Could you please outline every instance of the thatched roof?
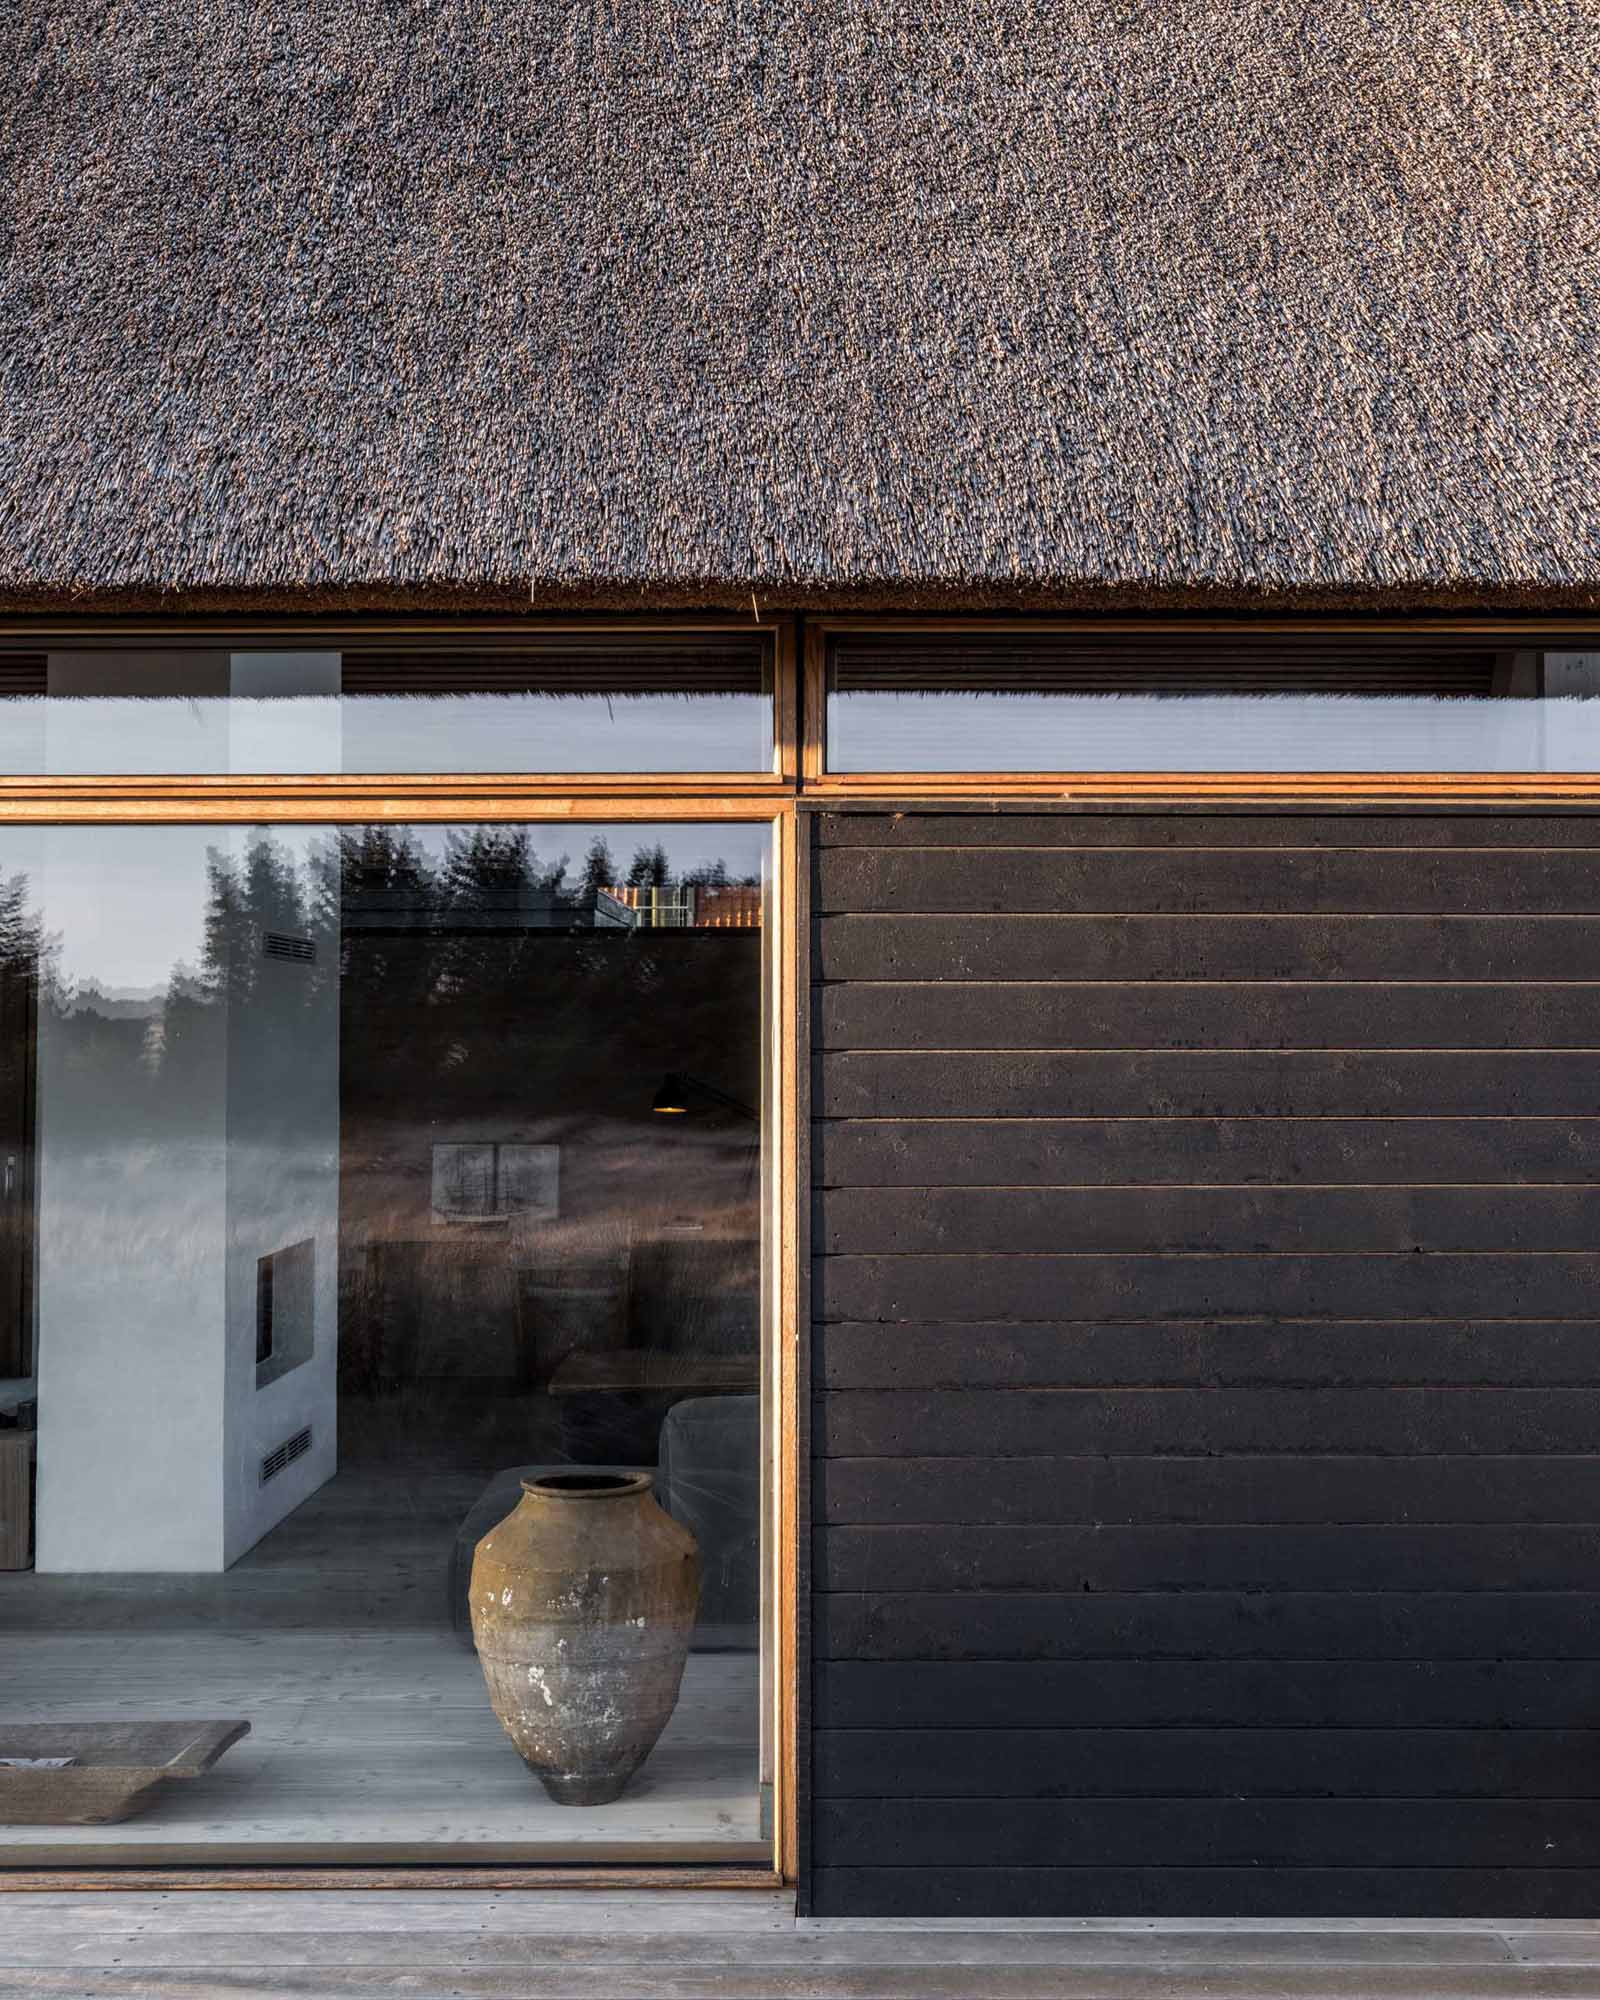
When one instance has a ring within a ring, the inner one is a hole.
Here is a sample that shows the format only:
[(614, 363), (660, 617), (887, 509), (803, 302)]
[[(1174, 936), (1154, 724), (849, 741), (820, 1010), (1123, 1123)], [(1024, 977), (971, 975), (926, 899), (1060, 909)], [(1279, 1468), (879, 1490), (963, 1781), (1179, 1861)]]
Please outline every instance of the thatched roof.
[(62, 592), (505, 602), (883, 602), (1600, 602), (1600, 29), (1588, 0), (454, 0), (10, 0), (1, 29), (0, 164), (11, 211), (0, 319), (0, 595), (12, 605)]

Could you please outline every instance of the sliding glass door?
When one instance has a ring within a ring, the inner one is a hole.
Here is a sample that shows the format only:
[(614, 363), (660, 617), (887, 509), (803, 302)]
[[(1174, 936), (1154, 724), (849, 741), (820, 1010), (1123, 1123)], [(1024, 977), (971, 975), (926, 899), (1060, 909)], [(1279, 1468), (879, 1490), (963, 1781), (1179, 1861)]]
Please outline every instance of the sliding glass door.
[(0, 1155), (5, 1173), (0, 1262), (0, 1856), (6, 1863), (509, 1860), (576, 1851), (598, 1860), (767, 1860), (771, 1848), (762, 1650), (772, 1542), (767, 1370), (771, 1192), (770, 835), (767, 823), (505, 823), (460, 824), (39, 826), (0, 831)]

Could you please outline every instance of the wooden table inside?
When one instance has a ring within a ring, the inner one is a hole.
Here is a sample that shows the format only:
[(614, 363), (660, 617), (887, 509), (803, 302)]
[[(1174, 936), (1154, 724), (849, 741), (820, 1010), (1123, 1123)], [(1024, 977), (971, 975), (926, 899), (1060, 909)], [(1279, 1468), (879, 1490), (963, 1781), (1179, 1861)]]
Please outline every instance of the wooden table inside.
[(641, 1348), (572, 1354), (550, 1375), (549, 1392), (553, 1395), (644, 1392), (688, 1395), (752, 1392), (759, 1390), (759, 1359), (755, 1354), (724, 1356), (664, 1352)]

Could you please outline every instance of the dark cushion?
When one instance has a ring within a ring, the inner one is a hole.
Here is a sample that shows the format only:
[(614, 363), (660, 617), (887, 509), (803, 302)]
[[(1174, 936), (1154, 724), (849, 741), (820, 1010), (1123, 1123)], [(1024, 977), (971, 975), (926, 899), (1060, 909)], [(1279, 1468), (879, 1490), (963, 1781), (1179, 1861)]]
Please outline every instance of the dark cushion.
[(673, 1405), (661, 1426), (659, 1453), (658, 1495), (664, 1508), (697, 1537), (702, 1559), (702, 1590), (694, 1644), (698, 1650), (753, 1649), (758, 1645), (761, 1583), (761, 1437), (760, 1398), (751, 1394), (687, 1398)]

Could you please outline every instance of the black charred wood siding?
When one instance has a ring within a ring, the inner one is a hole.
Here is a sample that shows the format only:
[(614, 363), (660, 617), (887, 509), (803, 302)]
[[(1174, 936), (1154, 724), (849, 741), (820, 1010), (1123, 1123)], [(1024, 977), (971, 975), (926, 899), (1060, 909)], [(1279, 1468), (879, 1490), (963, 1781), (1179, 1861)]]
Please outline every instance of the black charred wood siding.
[(1192, 811), (838, 813), (817, 819), (813, 880), (812, 1899), (823, 1915), (1593, 1915), (1600, 1911), (1600, 819), (1584, 813)]

